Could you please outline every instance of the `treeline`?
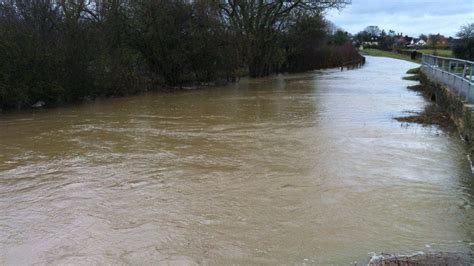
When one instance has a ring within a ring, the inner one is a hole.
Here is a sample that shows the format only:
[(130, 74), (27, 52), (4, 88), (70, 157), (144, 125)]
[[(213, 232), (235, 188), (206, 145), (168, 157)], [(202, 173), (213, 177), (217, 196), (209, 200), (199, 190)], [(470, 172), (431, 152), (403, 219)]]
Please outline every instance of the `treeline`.
[(459, 58), (467, 60), (474, 61), (474, 23), (470, 23), (461, 27), (459, 32), (456, 34), (459, 39), (453, 48), (453, 52), (456, 57)]
[(347, 35), (340, 31), (331, 32), (321, 13), (327, 8), (342, 7), (337, 1), (295, 1), (227, 0), (223, 1), (209, 0), (112, 0), (106, 1), (94, 0), (0, 0), (0, 109), (25, 108), (39, 101), (52, 105), (98, 97), (132, 94), (141, 91), (157, 88), (200, 84), (218, 81), (231, 81), (244, 74), (256, 77), (282, 71), (300, 71), (337, 66), (360, 56), (348, 42)]

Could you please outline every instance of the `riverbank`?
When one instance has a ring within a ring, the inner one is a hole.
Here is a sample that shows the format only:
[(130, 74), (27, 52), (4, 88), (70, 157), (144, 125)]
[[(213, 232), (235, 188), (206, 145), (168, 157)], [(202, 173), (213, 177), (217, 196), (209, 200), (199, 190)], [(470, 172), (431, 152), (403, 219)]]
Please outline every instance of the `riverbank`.
[[(110, 98), (117, 98), (138, 95), (149, 92), (166, 92), (166, 93), (216, 87), (220, 87), (234, 83), (245, 77), (249, 77), (249, 73), (248, 68), (241, 67), (226, 78), (219, 78), (204, 82), (195, 81), (179, 84), (181, 85), (170, 85), (164, 82), (163, 78), (148, 72), (134, 73), (134, 82), (128, 87), (121, 85), (114, 87), (107, 88), (97, 87), (92, 90), (86, 90), (81, 87), (77, 87), (74, 92), (68, 92), (62, 88), (56, 90), (51, 84), (47, 85), (48, 89), (40, 90), (35, 87), (27, 87), (25, 84), (25, 91), (18, 90), (14, 90), (12, 86), (4, 91), (0, 80), (0, 114), (23, 110), (31, 110), (45, 108), (53, 108), (67, 106), (76, 104), (87, 103)], [(287, 72), (295, 73), (303, 73), (309, 71), (343, 67), (350, 68), (363, 65), (365, 60), (351, 44), (341, 46), (327, 47), (325, 56), (310, 68), (306, 68), (308, 65), (294, 72), (287, 67), (283, 68), (278, 72), (273, 73), (269, 76)], [(68, 94), (78, 95), (73, 98), (68, 97)], [(24, 82), (20, 78), (17, 82)], [(7, 93), (10, 89), (13, 93)], [(53, 90), (55, 93), (48, 93)]]
[(424, 126), (428, 126), (435, 125), (448, 132), (455, 132), (456, 127), (445, 110), (437, 105), (433, 103), (426, 106), (423, 111), (419, 112), (408, 112), (408, 116), (397, 117), (394, 119), (402, 123), (412, 123), (419, 124)]
[(407, 55), (394, 52), (377, 49), (371, 48), (366, 48), (361, 51), (362, 55), (374, 56), (381, 57), (385, 57), (403, 60), (416, 63), (420, 63), (422, 61), (418, 60), (412, 60), (410, 56)]
[(455, 125), (460, 135), (464, 140), (467, 143), (469, 155), (471, 160), (471, 165), (474, 158), (474, 105), (465, 102), (459, 97), (452, 93), (450, 89), (440, 83), (430, 80), (424, 72), (420, 72), (420, 77), (421, 87), (425, 95), (439, 106), (442, 110), (446, 112)]
[[(421, 57), (417, 57), (414, 61), (409, 54), (412, 50), (407, 49), (399, 50), (403, 52), (389, 51), (372, 48), (366, 48), (362, 50), (362, 54), (365, 55), (372, 56), (385, 57), (403, 60), (416, 63), (421, 63)], [(453, 57), (453, 53), (451, 50), (441, 49), (421, 49), (416, 51), (422, 54), (437, 55), (445, 57)]]
[[(445, 57), (453, 57), (453, 51), (449, 49), (417, 49), (417, 52), (424, 54), (440, 56)], [(403, 51), (409, 52), (413, 51), (413, 49), (403, 49)]]
[(436, 125), (445, 130), (452, 132), (457, 131), (466, 143), (468, 148), (468, 155), (472, 168), (474, 164), (474, 114), (474, 106), (466, 102), (462, 99), (454, 94), (448, 87), (438, 82), (430, 80), (427, 75), (420, 70), (420, 68), (407, 70), (407, 74), (414, 74), (411, 76), (404, 77), (404, 79), (420, 81), (420, 85), (411, 86), (407, 88), (420, 93), (433, 104), (428, 105), (423, 111), (414, 113), (414, 115), (398, 117), (394, 119), (403, 123), (415, 123), (423, 125)]
[[(308, 12), (298, 20), (290, 19), (296, 11), (310, 7), (298, 1), (282, 14), (278, 2), (266, 3), (260, 2), (247, 8), (227, 4), (219, 5), (212, 1), (122, 1), (113, 5), (101, 5), (77, 4), (67, 1), (60, 4), (47, 1), (33, 1), (29, 4), (21, 4), (16, 1), (1, 2), (0, 9), (0, 109), (26, 109), (31, 107), (54, 106), (102, 97), (133, 95), (140, 92), (158, 89), (162, 86), (191, 86), (223, 79), (228, 81), (241, 77), (238, 72), (243, 70), (251, 77), (262, 77), (283, 72), (297, 72), (333, 66), (338, 67), (355, 58), (347, 58), (347, 51), (358, 56), (357, 50), (352, 46), (349, 37), (341, 31), (330, 31), (321, 9), (315, 5), (310, 8), (317, 12)], [(64, 10), (71, 10), (67, 17)], [(260, 13), (264, 8), (268, 14)], [(250, 21), (261, 21), (255, 24)], [(240, 11), (230, 11), (235, 8)]]

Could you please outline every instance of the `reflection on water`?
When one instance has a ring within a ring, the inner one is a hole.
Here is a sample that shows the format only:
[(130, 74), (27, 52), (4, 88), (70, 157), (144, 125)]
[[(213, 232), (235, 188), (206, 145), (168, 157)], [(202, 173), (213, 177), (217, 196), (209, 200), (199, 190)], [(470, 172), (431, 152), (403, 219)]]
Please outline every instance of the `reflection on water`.
[(0, 264), (65, 263), (125, 263), (142, 264), (161, 261), (181, 263), (265, 263), (290, 263), (347, 264), (354, 261), (366, 262), (369, 252), (409, 253), (434, 250), (471, 253), (474, 240), (473, 183), (463, 144), (457, 136), (444, 133), (434, 127), (402, 126), (392, 118), (411, 110), (422, 110), (426, 103), (422, 98), (405, 88), (412, 83), (400, 79), (413, 63), (381, 58), (369, 58), (365, 68), (352, 71), (331, 70), (254, 80), (244, 80), (228, 87), (173, 93), (152, 93), (142, 96), (109, 100), (92, 104), (29, 113), (4, 115), (0, 120)]

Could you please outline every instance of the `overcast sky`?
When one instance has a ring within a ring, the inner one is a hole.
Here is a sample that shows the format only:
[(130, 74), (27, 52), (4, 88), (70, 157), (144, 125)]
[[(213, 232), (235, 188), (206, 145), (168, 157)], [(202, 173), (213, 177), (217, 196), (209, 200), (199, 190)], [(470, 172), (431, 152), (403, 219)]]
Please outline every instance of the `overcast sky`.
[(470, 23), (474, 23), (474, 0), (353, 0), (351, 5), (339, 11), (335, 10), (328, 11), (327, 18), (338, 26), (349, 32), (354, 34), (362, 30), (367, 26), (371, 25), (375, 25), (387, 31), (391, 29), (395, 30), (397, 33), (401, 32), (405, 35), (417, 37), (421, 34), (438, 33), (448, 36), (454, 36), (461, 26)]

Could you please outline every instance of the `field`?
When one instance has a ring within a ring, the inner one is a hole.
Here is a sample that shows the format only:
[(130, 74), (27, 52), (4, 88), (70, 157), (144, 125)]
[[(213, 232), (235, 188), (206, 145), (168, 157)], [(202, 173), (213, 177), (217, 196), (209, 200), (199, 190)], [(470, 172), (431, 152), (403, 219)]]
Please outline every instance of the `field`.
[[(420, 49), (416, 51), (424, 54), (435, 55), (445, 57), (453, 57), (453, 53), (452, 50), (444, 49), (436, 49), (438, 50), (430, 49)], [(407, 51), (411, 51), (413, 50), (407, 49), (404, 50)]]
[[(362, 55), (375, 56), (388, 57), (418, 63), (420, 63), (420, 59), (414, 60), (411, 59), (410, 56), (401, 54), (394, 52), (370, 48), (367, 48), (362, 51)], [(440, 49), (435, 50), (433, 49), (421, 49), (417, 50), (417, 52), (425, 54), (436, 55), (444, 57), (453, 57), (453, 55), (452, 50)], [(411, 51), (413, 50), (407, 49), (404, 50), (407, 51)]]
[(420, 63), (420, 60), (413, 60), (407, 55), (400, 54), (393, 52), (376, 49), (371, 48), (367, 48), (362, 51), (363, 56), (364, 55), (373, 56), (388, 57), (397, 59), (404, 60), (417, 63)]

